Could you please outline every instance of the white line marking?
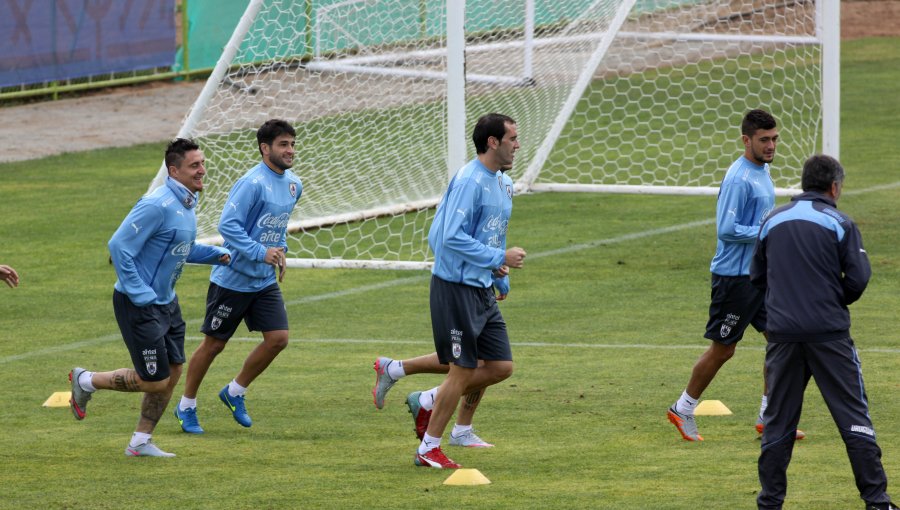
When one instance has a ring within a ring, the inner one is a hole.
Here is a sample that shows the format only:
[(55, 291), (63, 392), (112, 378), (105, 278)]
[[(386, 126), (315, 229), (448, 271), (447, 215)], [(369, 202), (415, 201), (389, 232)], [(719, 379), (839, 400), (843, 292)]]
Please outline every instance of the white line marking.
[[(709, 344), (699, 340), (696, 344), (670, 345), (642, 344), (612, 344), (608, 343), (600, 344), (577, 342), (564, 342), (560, 343), (544, 342), (511, 342), (512, 347), (559, 348), (616, 349), (674, 350), (705, 350)], [(418, 340), (351, 339), (334, 338), (323, 338), (319, 339), (291, 339), (291, 343), (332, 344), (367, 344), (390, 345), (419, 345), (426, 343), (430, 348), (432, 344), (430, 338)], [(879, 348), (858, 348), (858, 352), (873, 352), (895, 354), (900, 354), (900, 348)], [(761, 345), (741, 345), (739, 350), (765, 352), (765, 347)], [(257, 342), (261, 341), (261, 337), (232, 337), (231, 341), (250, 342)], [(188, 336), (185, 341), (200, 341), (203, 337), (195, 336)]]

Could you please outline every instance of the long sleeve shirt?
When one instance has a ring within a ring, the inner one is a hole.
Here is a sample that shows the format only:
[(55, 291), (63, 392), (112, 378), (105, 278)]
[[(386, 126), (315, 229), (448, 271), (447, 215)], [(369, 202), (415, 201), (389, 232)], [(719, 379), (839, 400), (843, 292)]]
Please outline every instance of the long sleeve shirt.
[(461, 168), (452, 180), (437, 209), (428, 237), (429, 245), (435, 256), (432, 274), (446, 281), (488, 289), (493, 283), (492, 271), (504, 264), (508, 223), (511, 215), (513, 187), (511, 179), (501, 172), (492, 172), (476, 158)]
[(848, 305), (859, 299), (867, 285), (872, 272), (858, 228), (847, 215), (837, 210), (834, 201), (821, 193), (807, 192), (792, 198), (789, 204), (775, 209), (762, 226), (750, 270), (751, 283), (766, 290), (767, 337), (771, 342), (824, 341), (843, 339), (849, 335), (850, 319)]
[(118, 278), (114, 286), (117, 290), (127, 295), (135, 305), (168, 304), (175, 299), (175, 285), (180, 276), (185, 263), (219, 264), (218, 258), (229, 252), (225, 248), (196, 244), (196, 221), (194, 209), (197, 197), (177, 181), (167, 177), (166, 183), (140, 199), (123, 221), (110, 240), (108, 246)]
[(287, 228), (292, 212), (302, 193), (302, 181), (290, 170), (285, 170), (283, 174), (276, 173), (262, 162), (250, 170), (233, 185), (220, 218), (218, 229), (224, 240), (224, 245), (233, 255), (232, 263), (228, 266), (214, 267), (209, 280), (218, 285), (238, 292), (253, 292), (258, 291), (276, 282), (275, 267), (264, 262), (268, 247), (287, 247)]
[(775, 204), (774, 185), (770, 177), (768, 164), (756, 165), (741, 155), (730, 167), (720, 186), (716, 212), (717, 242), (716, 252), (711, 262), (710, 271), (715, 274), (725, 276), (745, 276), (749, 274), (749, 266), (757, 236), (761, 225)]

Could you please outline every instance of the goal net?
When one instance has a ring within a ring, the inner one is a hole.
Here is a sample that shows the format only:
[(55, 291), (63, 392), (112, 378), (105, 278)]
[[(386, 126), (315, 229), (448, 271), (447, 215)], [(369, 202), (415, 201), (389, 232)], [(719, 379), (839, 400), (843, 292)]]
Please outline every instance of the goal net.
[[(469, 138), (474, 121), (485, 112), (501, 112), (517, 120), (521, 147), (511, 173), (518, 191), (574, 191), (684, 193), (713, 193), (732, 160), (741, 152), (740, 121), (747, 109), (765, 108), (779, 120), (781, 140), (772, 174), (778, 188), (785, 193), (798, 186), (802, 161), (812, 153), (836, 148), (836, 131), (827, 111), (828, 87), (826, 10), (820, 2), (741, 0), (255, 0), (250, 3), (214, 71), (178, 134), (196, 139), (207, 156), (207, 185), (198, 207), (198, 238), (215, 241), (217, 222), (232, 183), (260, 160), (254, 130), (268, 118), (284, 118), (296, 126), (297, 142), (294, 170), (304, 182), (303, 196), (292, 217), (288, 247), (292, 267), (427, 268), (431, 257), (426, 239), (433, 212), (451, 174), (475, 153)], [(455, 65), (456, 41), (464, 45), (464, 65)], [(153, 184), (158, 185), (165, 174), (164, 167)]]

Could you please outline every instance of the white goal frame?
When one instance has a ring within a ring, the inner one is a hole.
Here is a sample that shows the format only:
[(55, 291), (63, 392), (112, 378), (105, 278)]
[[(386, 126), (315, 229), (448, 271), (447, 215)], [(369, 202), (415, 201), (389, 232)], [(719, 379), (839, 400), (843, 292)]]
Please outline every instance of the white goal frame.
[[(466, 0), (448, 0), (446, 47), (409, 52), (392, 52), (376, 55), (358, 55), (335, 59), (324, 58), (317, 42), (312, 58), (302, 64), (308, 71), (408, 76), (423, 80), (446, 81), (447, 119), (447, 175), (452, 176), (467, 159), (466, 83), (485, 83), (508, 87), (526, 87), (532, 83), (532, 57), (536, 48), (559, 43), (564, 38), (597, 40), (597, 45), (578, 77), (565, 102), (522, 176), (516, 180), (516, 192), (581, 192), (712, 195), (718, 193), (717, 187), (540, 183), (536, 180), (566, 124), (594, 77), (597, 69), (614, 39), (628, 38), (691, 41), (769, 42), (821, 46), (821, 104), (822, 152), (838, 158), (840, 137), (840, 0), (816, 0), (816, 34), (811, 36), (781, 36), (681, 33), (677, 32), (642, 33), (625, 31), (621, 29), (636, 0), (623, 0), (607, 30), (598, 33), (540, 37), (535, 35), (535, 0), (524, 0), (525, 19), (522, 40), (466, 45), (465, 16)], [(197, 122), (228, 71), (247, 33), (259, 14), (264, 0), (251, 0), (223, 51), (214, 69), (178, 132), (177, 137), (191, 137)], [(288, 230), (308, 229), (435, 207), (441, 198), (437, 196), (427, 199), (306, 220), (292, 221)], [(520, 48), (523, 61), (521, 75), (466, 73), (466, 55), (506, 48)], [(428, 269), (432, 262), (290, 258), (290, 267), (341, 268)], [(432, 71), (391, 67), (383, 64), (408, 59), (436, 57), (446, 58), (446, 71)], [(329, 15), (334, 9), (355, 3), (370, 3), (376, 0), (346, 0), (335, 4), (321, 7), (315, 13), (313, 29), (317, 31), (330, 21)], [(163, 183), (168, 171), (163, 164), (150, 186), (151, 190)], [(775, 191), (781, 196), (795, 194), (797, 188), (779, 188)], [(220, 243), (221, 237), (211, 236), (198, 241)]]

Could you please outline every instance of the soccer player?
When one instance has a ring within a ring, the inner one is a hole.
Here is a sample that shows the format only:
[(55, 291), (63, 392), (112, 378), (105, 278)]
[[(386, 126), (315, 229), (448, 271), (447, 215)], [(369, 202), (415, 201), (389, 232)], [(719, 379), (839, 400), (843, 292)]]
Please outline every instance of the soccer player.
[[(756, 109), (748, 112), (743, 118), (741, 129), (745, 151), (729, 168), (720, 186), (716, 209), (717, 249), (711, 263), (711, 301), (705, 337), (713, 342), (695, 363), (687, 386), (681, 396), (668, 410), (667, 417), (676, 427), (684, 439), (690, 441), (702, 441), (694, 417), (694, 410), (703, 392), (711, 382), (720, 368), (731, 358), (748, 325), (765, 335), (766, 317), (763, 293), (749, 283), (749, 268), (751, 255), (761, 223), (773, 208), (775, 201), (774, 185), (770, 176), (769, 164), (773, 161), (779, 136), (775, 118), (766, 111)], [(762, 416), (767, 404), (765, 384), (756, 427), (761, 434), (763, 427)], [(797, 431), (798, 439), (802, 439), (803, 431)]]
[(856, 484), (867, 510), (897, 509), (886, 492), (887, 480), (869, 411), (859, 357), (850, 333), (851, 322), (848, 307), (862, 296), (871, 275), (871, 269), (858, 228), (849, 216), (837, 210), (836, 204), (841, 194), (845, 173), (837, 159), (823, 155), (814, 155), (804, 162), (801, 182), (803, 193), (792, 198), (790, 203), (774, 210), (761, 228), (750, 268), (750, 281), (764, 292), (768, 315), (766, 360), (769, 400), (765, 415), (758, 469), (762, 489), (756, 498), (759, 509), (782, 509), (787, 487), (786, 472), (791, 459), (796, 428), (800, 418), (804, 394), (810, 378), (814, 378), (845, 444)]
[(271, 118), (259, 128), (256, 135), (262, 161), (252, 168), (233, 185), (221, 216), (218, 229), (224, 240), (224, 246), (235, 254), (231, 266), (214, 268), (211, 272), (205, 319), (201, 329), (205, 337), (190, 358), (183, 396), (173, 412), (186, 433), (199, 434), (203, 432), (197, 417), (197, 392), (209, 368), (243, 320), (250, 331), (262, 331), (263, 340), (248, 355), (239, 373), (221, 389), (218, 396), (241, 426), (250, 427), (252, 422), (245, 405), (245, 390), (270, 364), (287, 345), (289, 338), (288, 318), (278, 281), (282, 281), (285, 270), (285, 252), (287, 244), (287, 227), (291, 214), (302, 193), (302, 181), (291, 171), (295, 150), (295, 130), (287, 121)]
[(108, 244), (117, 277), (113, 298), (115, 316), (135, 368), (122, 368), (108, 372), (92, 372), (76, 366), (69, 374), (72, 389), (70, 406), (76, 419), (84, 419), (88, 402), (97, 389), (144, 393), (139, 421), (125, 454), (129, 456), (172, 457), (176, 455), (161, 450), (151, 440), (151, 436), (169, 401), (181, 374), (184, 361), (184, 340), (185, 326), (174, 287), (186, 262), (228, 265), (231, 253), (225, 248), (195, 244), (196, 220), (194, 211), (205, 173), (205, 159), (197, 144), (190, 140), (178, 138), (167, 146), (165, 158), (168, 174), (165, 184), (140, 199), (113, 235)]
[[(376, 375), (375, 384), (372, 391), (374, 404), (378, 410), (383, 408), (386, 394), (399, 379), (406, 376), (425, 373), (440, 374), (448, 374), (449, 365), (441, 363), (436, 352), (404, 360), (397, 360), (386, 357), (377, 357), (373, 365)], [(495, 446), (483, 440), (475, 432), (472, 426), (474, 414), (486, 390), (484, 387), (479, 393), (465, 395), (461, 398), (456, 422), (450, 436), (450, 446), (457, 446), (486, 448)], [(427, 427), (435, 395), (439, 387), (423, 392), (414, 392), (415, 397), (406, 401), (409, 408), (411, 402), (423, 401), (429, 404), (427, 408), (420, 405), (423, 411), (414, 414), (414, 418), (419, 417), (415, 424), (416, 437), (421, 440)], [(505, 184), (512, 185), (512, 179), (507, 175), (512, 165), (501, 166)], [(503, 266), (494, 274), (501, 277), (508, 275), (509, 266)], [(501, 301), (506, 299), (510, 289), (506, 288), (506, 293), (497, 295), (496, 300)], [(483, 366), (483, 360), (479, 360), (479, 366)]]
[(0, 280), (4, 281), (10, 288), (14, 288), (18, 286), (19, 280), (19, 276), (17, 272), (11, 267), (7, 265), (0, 265)]
[[(506, 248), (506, 234), (512, 207), (512, 181), (504, 178), (500, 168), (511, 165), (519, 145), (516, 122), (508, 116), (492, 113), (478, 118), (472, 137), (478, 156), (457, 172), (438, 206), (428, 237), (429, 245), (435, 256), (430, 289), (430, 306), (435, 347), (440, 363), (449, 365), (447, 376), (440, 386), (421, 442), (414, 457), (415, 465), (438, 468), (457, 468), (461, 466), (445, 456), (440, 447), (441, 438), (461, 396), (473, 394), (510, 376), (513, 369), (511, 350), (505, 323), (497, 305), (493, 287), (502, 295), (509, 293), (509, 277), (499, 273), (500, 267), (522, 268), (526, 252), (520, 247)], [(425, 412), (415, 392), (406, 399), (418, 426)]]

